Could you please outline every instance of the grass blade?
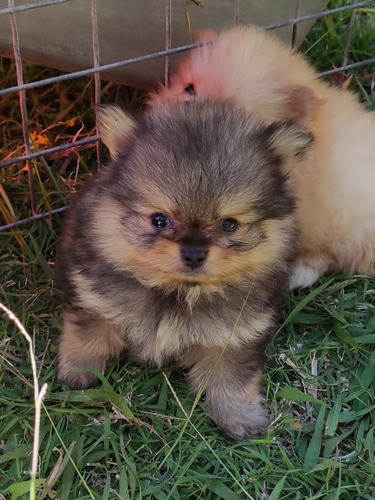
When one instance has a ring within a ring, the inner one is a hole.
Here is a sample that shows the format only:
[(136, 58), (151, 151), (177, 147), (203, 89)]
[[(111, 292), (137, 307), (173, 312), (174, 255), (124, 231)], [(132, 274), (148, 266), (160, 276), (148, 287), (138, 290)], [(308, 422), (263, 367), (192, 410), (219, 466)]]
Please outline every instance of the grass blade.
[(319, 458), (320, 451), (322, 446), (322, 442), (324, 426), (324, 421), (326, 408), (324, 404), (320, 408), (313, 435), (307, 448), (304, 462), (303, 467), (306, 472), (310, 470), (317, 465)]

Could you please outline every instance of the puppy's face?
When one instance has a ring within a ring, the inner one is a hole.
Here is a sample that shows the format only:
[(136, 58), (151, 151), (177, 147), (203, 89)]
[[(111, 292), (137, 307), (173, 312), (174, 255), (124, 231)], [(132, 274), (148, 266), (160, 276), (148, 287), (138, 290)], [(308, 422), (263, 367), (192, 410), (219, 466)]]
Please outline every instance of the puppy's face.
[(187, 290), (191, 285), (217, 291), (227, 283), (238, 283), (268, 270), (294, 239), (293, 216), (294, 202), (287, 185), (287, 172), (312, 141), (311, 136), (294, 127), (278, 124), (267, 127), (246, 112), (223, 103), (203, 101), (162, 106), (149, 112), (141, 123), (129, 125), (121, 111), (111, 107), (99, 115), (104, 142), (110, 144), (114, 161), (108, 168), (101, 182), (102, 191), (92, 223), (97, 245), (102, 255), (119, 269), (132, 272), (143, 283), (168, 289)]

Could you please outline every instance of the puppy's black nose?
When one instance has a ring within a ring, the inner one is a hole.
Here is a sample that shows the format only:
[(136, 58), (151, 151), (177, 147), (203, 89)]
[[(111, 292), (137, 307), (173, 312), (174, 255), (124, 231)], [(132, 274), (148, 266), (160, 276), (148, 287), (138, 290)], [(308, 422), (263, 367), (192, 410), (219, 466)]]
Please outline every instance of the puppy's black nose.
[(181, 247), (181, 259), (184, 264), (192, 269), (195, 269), (203, 265), (206, 259), (208, 252), (206, 248), (189, 246), (187, 247)]

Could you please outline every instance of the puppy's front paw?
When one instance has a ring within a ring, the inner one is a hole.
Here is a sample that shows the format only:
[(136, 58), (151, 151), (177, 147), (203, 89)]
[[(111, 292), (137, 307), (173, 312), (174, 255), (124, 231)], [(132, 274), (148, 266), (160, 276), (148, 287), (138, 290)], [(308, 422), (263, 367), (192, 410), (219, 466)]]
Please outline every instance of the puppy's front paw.
[(206, 402), (208, 413), (213, 420), (227, 437), (236, 440), (243, 440), (262, 436), (268, 431), (269, 419), (267, 412), (260, 401), (232, 403), (228, 406), (219, 402)]
[(86, 389), (96, 383), (98, 379), (96, 375), (84, 368), (91, 367), (103, 373), (110, 358), (120, 352), (124, 345), (121, 337), (116, 329), (101, 318), (88, 311), (79, 308), (73, 309), (68, 308), (64, 310), (63, 319), (63, 328), (59, 346), (58, 359), (58, 380), (66, 384), (73, 389)]
[(58, 380), (62, 383), (66, 384), (72, 389), (77, 390), (82, 389), (86, 389), (94, 385), (98, 380), (96, 376), (91, 372), (84, 370), (77, 370), (80, 364), (70, 362), (62, 356), (60, 356), (58, 365), (57, 376)]
[(320, 272), (310, 266), (300, 265), (293, 268), (290, 275), (289, 282), (289, 291), (297, 288), (302, 288), (311, 286), (320, 276)]

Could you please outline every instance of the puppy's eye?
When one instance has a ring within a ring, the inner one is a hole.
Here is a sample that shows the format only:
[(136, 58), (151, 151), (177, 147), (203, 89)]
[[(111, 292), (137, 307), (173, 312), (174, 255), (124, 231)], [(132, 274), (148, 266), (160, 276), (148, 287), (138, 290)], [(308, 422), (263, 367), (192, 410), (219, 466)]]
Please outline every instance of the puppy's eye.
[(221, 221), (220, 226), (223, 231), (226, 232), (232, 232), (236, 230), (239, 224), (237, 220), (232, 218), (226, 218), (222, 220)]
[(151, 222), (154, 227), (160, 229), (169, 229), (173, 227), (173, 226), (166, 214), (160, 213), (156, 213), (151, 216)]

